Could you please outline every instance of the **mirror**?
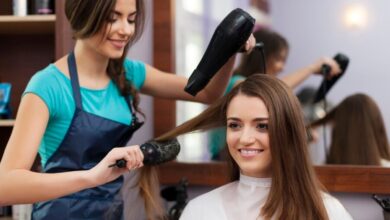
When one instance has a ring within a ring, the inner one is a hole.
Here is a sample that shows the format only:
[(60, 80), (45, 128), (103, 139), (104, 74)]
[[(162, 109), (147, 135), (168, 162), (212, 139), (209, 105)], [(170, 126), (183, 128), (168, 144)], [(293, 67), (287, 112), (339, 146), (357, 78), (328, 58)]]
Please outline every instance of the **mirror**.
[[(268, 25), (287, 39), (290, 47), (287, 62), (281, 76), (306, 66), (323, 56), (332, 57), (337, 53), (342, 52), (349, 57), (350, 63), (345, 75), (335, 84), (328, 94), (326, 100), (334, 106), (341, 102), (344, 98), (355, 93), (365, 93), (375, 100), (381, 111), (386, 126), (390, 127), (390, 115), (385, 113), (390, 111), (390, 104), (389, 99), (385, 93), (390, 77), (386, 67), (386, 62), (390, 54), (390, 48), (386, 48), (387, 44), (387, 39), (390, 34), (390, 26), (386, 25), (386, 10), (390, 5), (386, 0), (381, 0), (370, 2), (364, 1), (351, 3), (347, 0), (334, 2), (301, 0), (288, 2), (280, 0), (273, 0), (264, 5), (265, 1), (258, 0), (253, 2), (263, 3), (262, 7), (270, 12), (255, 16), (263, 20), (263, 25)], [(176, 73), (185, 73), (189, 76), (200, 60), (216, 27), (223, 18), (234, 8), (241, 7), (253, 15), (253, 8), (250, 8), (251, 1), (227, 0), (222, 5), (220, 0), (202, 1), (192, 1), (178, 0), (175, 7), (176, 25), (175, 29), (176, 67)], [(210, 156), (207, 147), (207, 135), (189, 136), (183, 139), (183, 146), (190, 146), (190, 149), (183, 148), (178, 160), (191, 161), (207, 160)], [(322, 136), (324, 131), (319, 131), (320, 137), (319, 142), (311, 147), (312, 154), (314, 163), (318, 165), (325, 163), (326, 146), (330, 144), (331, 129), (326, 129), (325, 138)], [(194, 116), (205, 107), (198, 104), (178, 102), (177, 107), (177, 124)], [(319, 76), (312, 76), (296, 89), (296, 93), (302, 88), (308, 86), (318, 88), (323, 78)], [(387, 127), (387, 136), (390, 137), (390, 129)], [(204, 146), (202, 149), (194, 146)]]
[[(347, 166), (328, 166), (316, 166), (316, 171), (324, 185), (332, 194), (338, 197), (355, 219), (383, 219), (383, 212), (371, 198), (371, 193), (389, 194), (388, 186), (390, 179), (390, 169), (377, 167)], [(156, 46), (154, 48), (154, 64), (158, 67), (166, 71), (171, 71), (182, 72), (171, 66), (174, 60), (179, 66), (184, 64), (179, 62), (179, 58), (175, 60), (174, 54), (183, 58), (184, 54), (178, 50), (172, 51), (175, 48), (173, 39), (175, 38), (177, 43), (178, 37), (172, 37), (173, 34), (178, 34), (179, 30), (177, 26), (174, 31), (173, 24), (179, 20), (186, 19), (173, 9), (178, 9), (178, 5), (172, 7), (173, 5), (178, 4), (178, 0), (167, 0), (166, 2), (154, 1), (154, 33)], [(221, 170), (226, 170), (219, 167), (224, 165), (214, 162), (190, 163), (187, 161), (184, 163), (169, 163), (159, 168), (160, 178), (161, 183), (166, 184), (176, 184), (184, 175), (188, 175), (190, 182), (195, 182), (195, 185), (204, 185), (208, 187), (222, 184), (223, 178)], [(173, 103), (168, 103), (157, 100), (158, 112), (154, 114), (154, 127), (155, 135), (157, 136), (167, 131), (174, 126), (175, 119), (174, 114), (160, 114), (167, 111), (173, 112), (175, 107)], [(298, 55), (297, 60), (303, 59), (295, 66), (291, 65), (298, 61), (292, 60), (291, 50), (286, 70), (306, 64), (316, 58), (309, 56), (304, 59)], [(237, 0), (235, 1), (224, 1), (220, 8), (231, 7), (224, 10), (225, 15), (234, 7), (240, 7), (240, 4), (247, 4), (247, 1)], [(304, 9), (308, 5), (313, 5), (309, 1), (303, 2), (295, 1), (296, 7), (300, 7), (297, 13), (307, 14), (309, 17), (316, 14)], [(351, 51), (341, 51), (341, 49), (335, 47), (338, 51), (329, 50), (329, 54), (325, 54), (326, 51), (319, 51), (318, 54), (323, 55), (332, 56), (337, 52), (344, 52), (352, 55)], [(280, 7), (276, 4), (282, 4), (280, 0), (272, 0), (270, 7), (272, 17), (276, 12), (274, 7)], [(189, 33), (194, 33), (196, 28), (201, 28), (193, 25), (188, 25)], [(379, 95), (383, 90), (375, 90), (373, 94), (377, 102)], [(388, 112), (383, 105), (386, 104), (383, 100), (379, 103), (383, 113)], [(378, 58), (383, 63), (379, 66), (384, 66), (383, 61), (386, 57), (390, 57), (385, 54)], [(335, 93), (337, 86), (328, 94), (337, 97)], [(374, 49), (369, 48), (372, 54), (376, 55), (378, 48)], [(304, 37), (307, 31), (294, 33)], [(365, 82), (369, 82), (371, 74), (367, 74), (365, 78)], [(304, 47), (304, 50), (311, 51), (314, 46)], [(201, 146), (188, 145), (193, 149), (199, 149)], [(198, 154), (196, 160), (203, 160), (202, 155)], [(319, 86), (320, 78), (314, 82), (315, 86)], [(364, 67), (363, 71), (367, 72), (373, 68)], [(357, 59), (353, 54), (351, 66)], [(211, 4), (221, 0), (207, 0)], [(381, 6), (380, 9), (382, 15), (386, 7)], [(371, 61), (371, 56), (367, 56), (365, 62)], [(386, 37), (377, 35), (377, 38), (381, 38), (383, 42)], [(351, 80), (351, 84), (355, 84), (359, 79)], [(385, 120), (386, 124), (389, 125), (389, 115)], [(323, 5), (323, 3), (317, 0), (314, 3)], [(280, 17), (281, 21), (286, 20), (286, 17)], [(205, 7), (207, 11), (213, 10), (209, 7)], [(335, 16), (332, 12), (327, 11), (331, 16)], [(333, 34), (332, 39), (340, 36)], [(350, 34), (359, 37), (359, 33)], [(376, 67), (376, 72), (383, 70)], [(297, 27), (290, 25), (292, 30)], [(344, 87), (340, 85), (340, 89), (343, 91)], [(200, 2), (206, 2), (206, 0), (198, 0)], [(384, 79), (387, 77), (382, 75), (380, 76)], [(211, 24), (208, 20), (205, 24)], [(382, 27), (384, 31), (388, 27)], [(387, 3), (383, 0), (382, 5)], [(199, 21), (199, 26), (203, 23)], [(370, 33), (370, 35), (375, 35), (375, 33)], [(175, 49), (179, 49), (177, 44)], [(193, 61), (195, 66), (197, 61)], [(191, 150), (186, 153), (191, 154)], [(284, 3), (288, 5), (293, 3)], [(361, 88), (367, 88), (362, 85)], [(372, 43), (377, 41), (367, 42)], [(352, 51), (358, 48), (353, 48)], [(189, 149), (182, 149), (185, 151)]]

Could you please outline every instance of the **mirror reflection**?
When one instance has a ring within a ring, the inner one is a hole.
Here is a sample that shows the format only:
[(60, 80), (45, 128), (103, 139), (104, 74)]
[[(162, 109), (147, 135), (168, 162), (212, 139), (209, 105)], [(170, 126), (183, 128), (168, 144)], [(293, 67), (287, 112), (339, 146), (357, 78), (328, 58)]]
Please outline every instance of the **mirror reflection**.
[(372, 165), (390, 167), (390, 159), (389, 146), (385, 128), (381, 112), (374, 100), (369, 96), (363, 93), (359, 93), (348, 96), (339, 104), (330, 111), (322, 118), (311, 123), (311, 133), (317, 132), (316, 127), (328, 124), (331, 128), (331, 137), (327, 154), (326, 161), (327, 164), (362, 165)]
[[(221, 5), (219, 0), (203, 1), (192, 1), (178, 0), (176, 6), (176, 72), (190, 75), (200, 60), (217, 25), (233, 9), (239, 7), (244, 9), (256, 18), (256, 31), (270, 30), (287, 42), (278, 49), (270, 48), (273, 43), (266, 43), (266, 38), (261, 39), (265, 44), (265, 48), (267, 73), (272, 73), (294, 88), (297, 95), (306, 88), (311, 88), (312, 93), (318, 90), (323, 78), (314, 66), (321, 66), (326, 63), (336, 72), (332, 58), (338, 53), (346, 54), (350, 60), (349, 66), (342, 78), (337, 81), (320, 104), (309, 107), (315, 110), (316, 116), (308, 119), (307, 124), (325, 116), (325, 112), (330, 112), (326, 119), (314, 122), (317, 127), (310, 132), (314, 141), (310, 148), (312, 159), (315, 164), (335, 163), (340, 164), (347, 164), (346, 160), (351, 156), (354, 164), (381, 165), (388, 165), (389, 159), (389, 147), (388, 143), (389, 129), (384, 128), (390, 124), (390, 115), (384, 113), (390, 111), (390, 103), (384, 93), (390, 77), (386, 69), (386, 57), (390, 57), (387, 49), (385, 40), (390, 33), (390, 28), (386, 23), (386, 10), (390, 5), (386, 0), (371, 2), (352, 2), (345, 0), (330, 3), (317, 0), (313, 1), (301, 0), (290, 2), (280, 0), (266, 1), (249, 1), (230, 0)], [(178, 159), (188, 161), (208, 160), (212, 158), (218, 158), (221, 146), (215, 145), (211, 134), (195, 134), (182, 137), (183, 149)], [(333, 115), (344, 105), (344, 101), (358, 93), (370, 100), (369, 104), (362, 105), (362, 113), (374, 103), (378, 110), (369, 125), (385, 124), (380, 128), (372, 128), (363, 122), (356, 124), (357, 120), (353, 119), (351, 110), (337, 122)], [(180, 123), (198, 114), (205, 106), (190, 103), (177, 103), (177, 123)], [(262, 65), (262, 57), (260, 51), (255, 51), (257, 63), (251, 67), (253, 72), (264, 72)], [(246, 76), (243, 67), (245, 55), (237, 59), (236, 75)], [(370, 159), (357, 159), (358, 155), (369, 155), (363, 149), (373, 153)], [(355, 122), (347, 129), (338, 130), (342, 123)], [(298, 72), (305, 76), (297, 81), (293, 76)], [(351, 143), (346, 147), (337, 150), (336, 145), (342, 146)], [(338, 162), (330, 157), (339, 157)], [(359, 141), (354, 137), (358, 137), (365, 141)], [(354, 133), (352, 127), (359, 131)]]

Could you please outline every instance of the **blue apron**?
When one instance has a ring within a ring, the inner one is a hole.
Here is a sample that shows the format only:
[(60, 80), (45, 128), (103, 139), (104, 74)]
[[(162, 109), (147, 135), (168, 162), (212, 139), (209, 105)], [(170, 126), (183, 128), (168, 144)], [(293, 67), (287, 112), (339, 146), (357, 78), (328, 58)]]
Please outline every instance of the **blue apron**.
[[(69, 128), (61, 144), (55, 153), (49, 159), (43, 171), (47, 173), (54, 173), (79, 170), (87, 170), (92, 168), (102, 160), (112, 148), (117, 147), (125, 146), (128, 141), (136, 130), (141, 127), (143, 123), (139, 122), (132, 108), (128, 97), (125, 99), (133, 116), (133, 120), (130, 126), (86, 112), (82, 108), (82, 102), (74, 53), (73, 52), (68, 55), (68, 63), (71, 81), (76, 108)], [(33, 220), (79, 220), (123, 219), (123, 201), (119, 192), (123, 182), (122, 176), (115, 180), (106, 184), (90, 189), (86, 189), (76, 193), (53, 200), (34, 204), (32, 216)]]

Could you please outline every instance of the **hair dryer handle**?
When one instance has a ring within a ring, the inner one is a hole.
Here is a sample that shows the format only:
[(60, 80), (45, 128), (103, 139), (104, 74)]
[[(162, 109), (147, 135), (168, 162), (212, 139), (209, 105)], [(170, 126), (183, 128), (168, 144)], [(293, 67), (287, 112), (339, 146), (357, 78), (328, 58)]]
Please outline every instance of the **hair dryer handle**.
[(321, 72), (324, 76), (324, 78), (321, 84), (316, 93), (313, 103), (316, 103), (320, 101), (325, 98), (326, 95), (329, 91), (334, 85), (344, 74), (348, 66), (349, 62), (349, 58), (345, 55), (341, 53), (339, 53), (335, 55), (334, 60), (337, 62), (341, 69), (341, 73), (339, 75), (335, 76), (330, 79), (327, 79), (326, 76), (329, 75), (330, 70), (330, 66), (326, 65), (323, 65)]

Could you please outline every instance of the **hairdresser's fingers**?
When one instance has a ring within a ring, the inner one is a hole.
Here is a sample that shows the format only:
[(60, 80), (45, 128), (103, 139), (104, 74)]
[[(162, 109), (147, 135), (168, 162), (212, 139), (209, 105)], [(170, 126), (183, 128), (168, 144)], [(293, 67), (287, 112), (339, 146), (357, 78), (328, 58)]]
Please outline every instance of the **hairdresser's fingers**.
[(319, 74), (321, 75), (325, 74), (325, 76), (329, 79), (341, 73), (341, 70), (339, 66), (335, 60), (329, 57), (323, 57), (319, 59), (312, 65), (313, 67), (313, 69), (312, 69), (315, 74)]
[(317, 143), (319, 139), (319, 135), (317, 130), (313, 128), (307, 128), (306, 130), (308, 138), (309, 143)]
[(245, 51), (247, 54), (251, 53), (254, 47), (255, 47), (256, 41), (255, 37), (253, 35), (252, 33), (246, 42), (245, 47)]
[(141, 167), (143, 163), (143, 158), (144, 158), (143, 154), (138, 145), (134, 145), (134, 146), (129, 147), (127, 151), (128, 155), (132, 158), (131, 164), (127, 165), (132, 167), (130, 168), (133, 169)]
[(126, 149), (125, 149), (122, 147), (116, 147), (111, 150), (101, 162), (102, 163), (104, 162), (106, 164), (111, 165), (116, 163), (116, 161), (123, 159), (127, 160), (132, 158), (127, 158), (127, 154), (128, 156)]
[[(134, 158), (128, 154), (126, 149), (122, 147), (114, 148), (96, 165), (87, 172), (86, 176), (91, 182), (95, 186), (100, 185), (111, 181), (117, 178), (121, 175), (126, 172), (129, 167), (133, 167), (132, 162), (133, 164)], [(126, 160), (126, 168), (120, 168), (115, 165), (117, 161), (122, 159)]]
[(130, 169), (128, 170), (133, 169), (138, 165), (136, 152), (134, 151), (133, 147), (129, 147), (131, 148), (127, 149), (127, 157), (131, 158), (129, 159), (131, 160), (127, 161), (127, 168)]
[(328, 64), (331, 68), (330, 72), (328, 76), (329, 79), (335, 76), (340, 74), (341, 73), (341, 69), (337, 62), (333, 59), (329, 59), (331, 60), (327, 60), (327, 66)]
[(238, 52), (243, 53), (249, 54), (253, 49), (254, 48), (256, 43), (256, 39), (254, 37), (252, 33), (249, 38), (247, 40), (244, 45), (242, 45)]
[(142, 167), (143, 165), (144, 156), (142, 150), (141, 152), (140, 146), (137, 145), (136, 151), (137, 161), (137, 166), (136, 168)]

